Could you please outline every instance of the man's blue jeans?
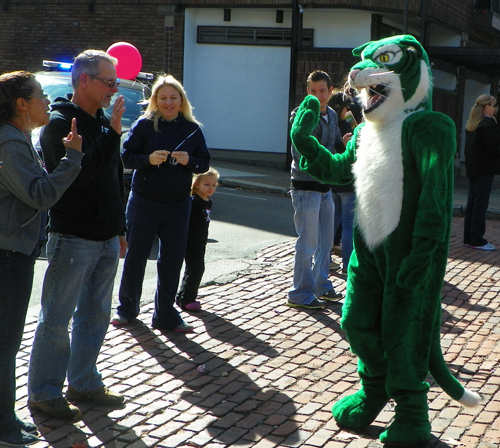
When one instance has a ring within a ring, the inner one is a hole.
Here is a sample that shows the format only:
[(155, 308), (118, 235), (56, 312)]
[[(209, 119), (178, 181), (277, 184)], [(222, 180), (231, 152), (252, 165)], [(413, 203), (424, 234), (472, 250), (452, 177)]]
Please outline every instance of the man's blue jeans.
[(291, 190), (292, 203), (295, 211), (294, 218), (295, 227), (298, 235), (295, 247), (295, 256), (293, 286), (288, 294), (290, 302), (302, 304), (308, 304), (321, 295), (333, 288), (332, 284), (328, 279), (329, 274), (330, 254), (333, 246), (334, 220), (334, 206), (331, 191), (324, 193), (306, 190)]
[(7, 434), (16, 429), (14, 406), (15, 406), (16, 376), (15, 372), (16, 366), (16, 357), (23, 336), (25, 319), (31, 293), (35, 261), (40, 252), (40, 244), (38, 244), (31, 255), (27, 255), (9, 250), (0, 249), (0, 316), (1, 320), (0, 331), (0, 436)]
[(341, 238), (342, 250), (342, 258), (343, 268), (347, 269), (353, 248), (353, 233), (355, 201), (355, 192), (341, 192), (332, 194), (335, 207), (335, 228), (334, 235), (338, 227), (342, 223), (342, 234)]
[[(66, 374), (70, 385), (80, 392), (90, 391), (104, 385), (96, 366), (97, 358), (109, 324), (113, 287), (119, 256), (119, 238), (115, 237), (107, 241), (93, 241), (55, 233), (50, 233), (47, 245), (47, 256), (49, 265), (45, 275), (42, 293), (41, 308), (30, 360), (28, 385), (30, 399), (39, 402), (61, 397)], [(68, 326), (73, 317), (70, 342)]]

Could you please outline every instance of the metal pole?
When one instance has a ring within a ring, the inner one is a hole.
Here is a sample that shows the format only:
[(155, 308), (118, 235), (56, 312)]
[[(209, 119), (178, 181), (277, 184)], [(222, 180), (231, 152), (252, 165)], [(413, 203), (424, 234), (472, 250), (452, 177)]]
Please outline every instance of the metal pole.
[[(299, 9), (298, 0), (293, 0), (292, 5), (291, 41), (290, 62), (289, 89), (289, 101), (288, 114), (295, 106), (296, 87), (297, 75), (297, 58), (298, 48), (301, 42), (299, 41), (300, 37), (300, 25), (301, 23), (300, 18), (301, 12)], [(285, 163), (285, 170), (289, 170), (292, 162), (291, 149), (291, 142), (290, 135), (291, 125), (289, 122), (287, 129), (287, 143)]]
[(403, 34), (407, 34), (408, 32), (408, 14), (409, 4), (409, 0), (405, 0), (404, 6), (403, 17)]

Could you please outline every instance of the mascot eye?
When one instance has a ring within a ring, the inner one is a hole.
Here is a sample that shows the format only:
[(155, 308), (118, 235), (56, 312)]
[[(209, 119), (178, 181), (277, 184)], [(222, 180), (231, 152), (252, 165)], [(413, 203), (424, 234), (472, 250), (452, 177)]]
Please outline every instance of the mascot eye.
[(378, 61), (385, 64), (387, 63), (394, 59), (395, 54), (391, 52), (387, 52), (380, 54), (377, 59), (380, 60)]

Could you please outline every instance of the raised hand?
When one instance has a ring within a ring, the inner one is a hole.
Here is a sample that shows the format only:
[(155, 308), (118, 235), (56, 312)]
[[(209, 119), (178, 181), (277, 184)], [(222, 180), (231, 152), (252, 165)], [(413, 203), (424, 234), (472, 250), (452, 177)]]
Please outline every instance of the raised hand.
[(74, 149), (82, 153), (82, 136), (78, 134), (76, 123), (76, 118), (73, 118), (71, 124), (71, 132), (66, 137), (62, 139), (64, 147)]
[(318, 124), (320, 117), (320, 104), (317, 98), (311, 95), (307, 95), (298, 109), (292, 125), (291, 134), (291, 138), (292, 142), (299, 153), (306, 158), (313, 157), (317, 154), (320, 145), (316, 139), (310, 135), (313, 130)]
[(121, 119), (126, 109), (125, 106), (125, 99), (121, 94), (116, 100), (113, 106), (113, 110), (111, 116), (110, 122), (111, 126), (114, 130), (116, 132), (121, 135), (122, 129)]

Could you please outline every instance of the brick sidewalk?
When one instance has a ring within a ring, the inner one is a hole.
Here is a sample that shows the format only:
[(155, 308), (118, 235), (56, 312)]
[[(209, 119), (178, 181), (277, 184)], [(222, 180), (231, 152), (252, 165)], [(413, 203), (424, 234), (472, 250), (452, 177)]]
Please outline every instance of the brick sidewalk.
[[(40, 413), (33, 415), (44, 441), (32, 446), (39, 448), (50, 446), (67, 448), (79, 441), (91, 447), (128, 448), (163, 447), (251, 447), (260, 448), (283, 447), (340, 448), (382, 447), (376, 438), (393, 416), (390, 405), (363, 434), (352, 434), (339, 430), (330, 413), (331, 406), (341, 395), (357, 391), (356, 358), (350, 353), (339, 324), (341, 303), (334, 303), (320, 311), (303, 311), (287, 307), (285, 303), (292, 276), (294, 240), (265, 249), (259, 257), (259, 267), (229, 284), (202, 288), (203, 312), (184, 316), (197, 329), (195, 334), (163, 334), (149, 328), (153, 304), (147, 305), (139, 318), (144, 322), (118, 329), (110, 327), (99, 360), (99, 367), (107, 386), (126, 395), (126, 407), (108, 412), (106, 408), (81, 405), (83, 420), (72, 423), (46, 418)], [(484, 401), (476, 408), (462, 408), (433, 385), (429, 394), (433, 436), (431, 447), (497, 448), (500, 440), (500, 370), (498, 366), (500, 355), (500, 314), (496, 303), (500, 287), (500, 250), (487, 253), (461, 247), (462, 218), (454, 218), (449, 263), (443, 291), (442, 348), (451, 370), (463, 384), (481, 393)], [(29, 355), (36, 325), (35, 318), (29, 318), (18, 360), (17, 407), (21, 416), (28, 417), (26, 384)], [(493, 244), (500, 244), (500, 221), (487, 221), (487, 235)], [(345, 280), (333, 276), (337, 290), (345, 291)]]

